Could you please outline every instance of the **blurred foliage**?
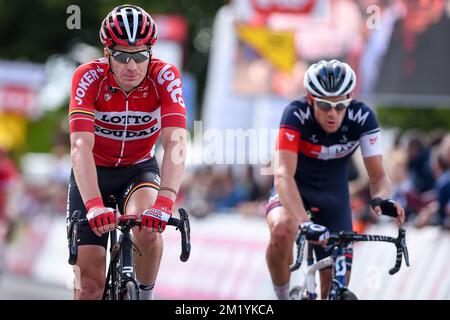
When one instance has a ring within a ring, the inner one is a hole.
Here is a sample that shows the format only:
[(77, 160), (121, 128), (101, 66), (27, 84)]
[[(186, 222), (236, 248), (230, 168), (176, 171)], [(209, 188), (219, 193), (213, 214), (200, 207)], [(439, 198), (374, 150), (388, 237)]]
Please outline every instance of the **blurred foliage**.
[(386, 127), (393, 127), (398, 128), (403, 131), (412, 128), (418, 128), (427, 131), (440, 127), (450, 130), (450, 108), (410, 108), (391, 106), (381, 106), (376, 108), (377, 117), (381, 126)]
[[(20, 59), (44, 63), (51, 54), (67, 54), (75, 43), (82, 42), (101, 47), (98, 35), (100, 25), (102, 20), (113, 7), (127, 3), (127, 1), (99, 0), (40, 0), (32, 1), (20, 0), (14, 1), (0, 0), (0, 32), (3, 38), (0, 54), (0, 59)], [(195, 38), (201, 34), (211, 31), (216, 12), (228, 1), (220, 0), (176, 0), (154, 1), (135, 0), (131, 3), (140, 6), (147, 10), (151, 14), (178, 14), (184, 16), (188, 25), (188, 38), (185, 45), (184, 70), (191, 72), (196, 76), (199, 90), (198, 94), (199, 100), (203, 95), (209, 52), (195, 47)], [(81, 28), (72, 30), (67, 29), (66, 23), (72, 12), (67, 13), (67, 8), (71, 5), (79, 5), (81, 13)]]
[(47, 152), (51, 151), (52, 147), (59, 144), (69, 145), (69, 141), (68, 134), (63, 130), (62, 126), (67, 123), (67, 107), (45, 113), (45, 115), (38, 120), (30, 123), (27, 132), (27, 142), (22, 152)]
[[(115, 6), (126, 3), (126, 1), (86, 0), (73, 1), (65, 0), (37, 0), (32, 2), (23, 0), (16, 1), (0, 0), (0, 31), (3, 36), (2, 47), (0, 57), (12, 59), (23, 58), (38, 62), (44, 62), (52, 53), (66, 53), (74, 42), (82, 41), (92, 45), (100, 46), (98, 35), (100, 23), (109, 11)], [(186, 18), (189, 29), (189, 38), (187, 42), (187, 63), (192, 59), (205, 63), (205, 61), (194, 57), (198, 52), (193, 46), (193, 40), (203, 28), (211, 28), (216, 12), (227, 1), (219, 0), (182, 0), (150, 1), (136, 0), (132, 3), (141, 6), (151, 14), (180, 14)], [(70, 5), (78, 5), (81, 10), (81, 29), (69, 30), (66, 26), (66, 22), (70, 15), (66, 11)], [(192, 64), (186, 63), (187, 67)]]

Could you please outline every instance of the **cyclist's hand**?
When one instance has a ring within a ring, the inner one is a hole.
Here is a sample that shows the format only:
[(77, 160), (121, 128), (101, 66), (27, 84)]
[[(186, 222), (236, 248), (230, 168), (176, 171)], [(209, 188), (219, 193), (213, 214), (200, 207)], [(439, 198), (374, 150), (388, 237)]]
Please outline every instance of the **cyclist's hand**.
[(306, 235), (306, 240), (310, 241), (310, 243), (318, 245), (326, 245), (330, 234), (327, 228), (321, 225), (312, 223), (313, 222), (305, 222), (301, 224), (301, 232)]
[(158, 196), (155, 203), (153, 207), (144, 211), (142, 217), (141, 225), (144, 231), (155, 232), (160, 232), (160, 233), (164, 231), (168, 221), (172, 214), (171, 210), (173, 205), (173, 201), (166, 197)]
[(85, 205), (87, 210), (86, 218), (88, 219), (90, 226), (92, 230), (97, 236), (101, 237), (103, 234), (114, 230), (116, 226), (116, 220), (115, 213), (114, 209), (105, 207), (103, 204), (102, 199), (99, 197), (87, 201)]
[(379, 216), (382, 214), (387, 215), (393, 217), (395, 217), (399, 226), (403, 225), (403, 224), (405, 220), (405, 214), (404, 210), (400, 205), (400, 204), (390, 199), (382, 199), (378, 197), (371, 200), (370, 203), (375, 213)]

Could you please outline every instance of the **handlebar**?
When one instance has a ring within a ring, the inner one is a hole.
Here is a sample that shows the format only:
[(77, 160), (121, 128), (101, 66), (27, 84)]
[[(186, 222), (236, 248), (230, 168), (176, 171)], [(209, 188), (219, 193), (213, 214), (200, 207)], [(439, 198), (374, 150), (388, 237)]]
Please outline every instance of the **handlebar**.
[[(181, 249), (180, 260), (185, 263), (189, 258), (191, 249), (190, 238), (190, 224), (188, 215), (185, 209), (181, 208), (178, 211), (180, 215), (180, 219), (174, 217), (170, 217), (167, 224), (176, 227), (176, 230), (180, 230), (181, 242)], [(78, 231), (82, 232), (85, 228), (90, 227), (88, 219), (80, 219), (81, 211), (78, 210), (73, 213), (72, 217), (69, 221), (68, 228), (69, 264), (74, 265), (76, 264), (78, 251), (78, 246), (76, 242), (78, 237)], [(119, 230), (126, 229), (130, 229), (133, 227), (141, 225), (141, 221), (135, 216), (120, 216), (124, 219), (119, 219), (118, 226)]]
[[(406, 265), (409, 267), (409, 256), (406, 241), (406, 231), (399, 227), (397, 239), (387, 236), (377, 235), (359, 234), (355, 232), (346, 232), (342, 231), (338, 233), (331, 233), (326, 246), (328, 249), (334, 247), (343, 248), (347, 247), (351, 243), (361, 241), (376, 241), (389, 242), (395, 244), (397, 250), (395, 266), (388, 271), (391, 276), (399, 271), (402, 263), (402, 257), (404, 257)], [(290, 267), (290, 271), (292, 272), (300, 268), (303, 258), (303, 253), (306, 240), (305, 230), (299, 229), (299, 234), (296, 241), (297, 247), (297, 254), (295, 262)]]
[(306, 242), (306, 236), (302, 231), (300, 228), (299, 234), (295, 242), (296, 242), (297, 248), (296, 253), (296, 257), (295, 261), (289, 268), (291, 272), (295, 271), (299, 269), (303, 260), (303, 255), (304, 249)]

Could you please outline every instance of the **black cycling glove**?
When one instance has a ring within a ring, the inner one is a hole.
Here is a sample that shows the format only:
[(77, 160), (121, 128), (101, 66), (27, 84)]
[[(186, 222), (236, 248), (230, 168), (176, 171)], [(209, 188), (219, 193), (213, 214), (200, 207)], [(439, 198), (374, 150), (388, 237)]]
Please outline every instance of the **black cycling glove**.
[(370, 204), (374, 209), (376, 206), (380, 206), (383, 215), (385, 215), (393, 217), (397, 217), (397, 211), (395, 205), (396, 201), (389, 199), (382, 200), (384, 199), (378, 197), (376, 198), (371, 199)]
[(301, 229), (303, 234), (304, 232), (306, 239), (307, 240), (316, 241), (320, 241), (328, 239), (330, 235), (329, 230), (325, 227), (321, 225), (312, 223), (313, 222), (305, 222), (301, 224)]

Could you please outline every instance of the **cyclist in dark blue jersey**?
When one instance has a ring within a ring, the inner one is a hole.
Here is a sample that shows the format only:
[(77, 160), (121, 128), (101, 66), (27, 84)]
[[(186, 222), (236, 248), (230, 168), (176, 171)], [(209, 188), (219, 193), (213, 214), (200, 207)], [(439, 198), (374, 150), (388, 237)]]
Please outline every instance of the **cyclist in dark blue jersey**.
[[(325, 243), (328, 232), (348, 231), (352, 230), (352, 221), (348, 183), (348, 170), (349, 160), (354, 151), (360, 146), (369, 178), (373, 209), (377, 215), (381, 214), (380, 205), (388, 205), (392, 211), (397, 213), (397, 221), (400, 226), (404, 221), (404, 211), (399, 204), (389, 200), (391, 193), (391, 184), (386, 174), (383, 164), (380, 131), (374, 112), (365, 104), (352, 98), (352, 92), (356, 83), (355, 73), (348, 64), (335, 60), (327, 61), (323, 60), (310, 66), (305, 73), (304, 85), (307, 92), (306, 96), (289, 104), (284, 111), (281, 121), (276, 147), (274, 188), (267, 206), (267, 220), (271, 235), (266, 256), (276, 295), (280, 299), (288, 299), (290, 274), (289, 266), (292, 262), (292, 247), (300, 224), (319, 224), (326, 228), (311, 228), (311, 240), (318, 240), (314, 249), (317, 260), (330, 256), (330, 252), (325, 252), (321, 245)], [(331, 275), (331, 268), (320, 271), (322, 298), (327, 296)], [(348, 255), (348, 269), (350, 271), (352, 256)], [(314, 213), (311, 218), (307, 213), (307, 209)]]

